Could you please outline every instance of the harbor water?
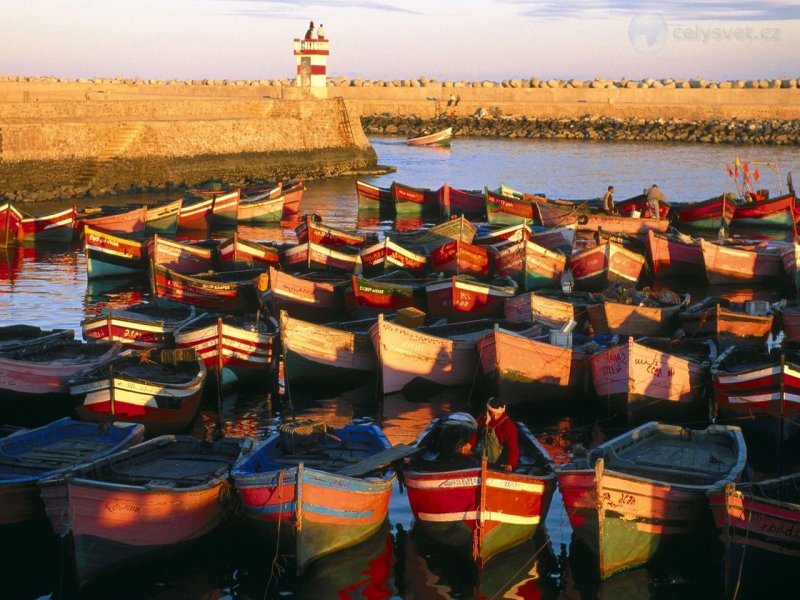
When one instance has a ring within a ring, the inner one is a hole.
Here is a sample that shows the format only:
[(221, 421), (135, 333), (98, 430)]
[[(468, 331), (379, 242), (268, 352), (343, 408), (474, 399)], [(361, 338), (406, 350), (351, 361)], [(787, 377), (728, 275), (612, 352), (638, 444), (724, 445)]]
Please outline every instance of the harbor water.
[[(661, 565), (624, 572), (601, 584), (593, 583), (588, 566), (570, 552), (571, 528), (558, 491), (546, 519), (546, 526), (538, 537), (492, 560), (482, 574), (472, 573), (470, 559), (415, 535), (407, 496), (398, 488), (393, 495), (388, 522), (381, 532), (364, 544), (318, 561), (300, 578), (293, 576), (293, 566), (274, 554), (275, 548), (257, 537), (236, 517), (205, 540), (144, 564), (134, 565), (79, 590), (71, 583), (68, 557), (61, 542), (44, 528), (5, 532), (0, 551), (0, 598), (315, 598), (622, 598), (722, 598), (722, 584), (711, 556), (687, 556)], [(760, 168), (760, 186), (777, 196), (789, 170), (800, 168), (800, 150), (786, 147), (514, 140), (455, 139), (451, 149), (409, 147), (394, 138), (372, 139), (380, 164), (396, 167), (396, 172), (363, 179), (384, 187), (394, 180), (414, 186), (437, 188), (446, 183), (462, 189), (497, 188), (501, 183), (522, 191), (569, 199), (601, 198), (608, 185), (616, 186), (616, 201), (641, 193), (643, 189), (657, 183), (671, 203), (698, 201), (737, 189), (724, 168), (738, 158)], [(324, 419), (329, 426), (339, 427), (358, 417), (379, 421), (392, 443), (411, 443), (433, 418), (453, 410), (479, 411), (488, 394), (477, 374), (473, 384), (464, 388), (396, 394), (381, 399), (374, 379), (292, 388), (276, 395), (270, 382), (249, 389), (229, 388), (222, 399), (208, 396), (191, 433), (208, 438), (220, 434), (265, 439), (284, 415)], [(25, 323), (47, 328), (74, 328), (80, 337), (80, 321), (109, 307), (121, 307), (150, 299), (144, 279), (112, 279), (87, 282), (84, 253), (78, 243), (68, 247), (14, 247), (0, 250), (0, 325)], [(591, 447), (628, 429), (577, 398), (570, 409), (545, 415), (523, 410), (518, 414), (559, 463), (568, 460), (573, 444)], [(394, 222), (358, 212), (354, 175), (308, 182), (301, 209), (321, 216), (324, 222), (338, 228), (368, 230), (411, 229), (426, 224), (412, 218)], [(239, 226), (240, 235), (257, 240), (294, 241), (293, 229), (277, 225), (270, 227)], [(164, 193), (125, 197), (80, 199), (80, 206), (155, 200), (174, 196)], [(786, 289), (725, 290), (728, 294), (773, 300), (787, 295)], [(33, 214), (45, 214), (71, 201), (24, 206)], [(709, 292), (693, 282), (682, 282), (683, 287), (698, 301)], [(785, 240), (789, 232), (756, 232)], [(781, 165), (781, 177), (767, 163)], [(686, 424), (702, 428), (708, 421)]]

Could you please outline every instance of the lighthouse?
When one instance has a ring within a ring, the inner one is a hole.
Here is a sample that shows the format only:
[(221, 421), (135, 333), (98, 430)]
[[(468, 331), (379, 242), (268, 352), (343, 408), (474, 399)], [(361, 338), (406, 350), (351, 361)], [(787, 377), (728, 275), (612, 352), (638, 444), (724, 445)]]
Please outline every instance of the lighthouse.
[(303, 88), (309, 91), (312, 96), (322, 99), (327, 98), (327, 88), (326, 71), (329, 52), (329, 41), (325, 39), (294, 39), (294, 53), (297, 63), (296, 87)]

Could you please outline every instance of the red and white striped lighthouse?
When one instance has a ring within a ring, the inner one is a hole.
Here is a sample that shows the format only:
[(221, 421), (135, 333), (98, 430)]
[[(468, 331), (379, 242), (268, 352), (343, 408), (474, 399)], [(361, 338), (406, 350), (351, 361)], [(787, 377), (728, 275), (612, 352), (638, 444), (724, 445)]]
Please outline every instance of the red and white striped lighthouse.
[(294, 51), (297, 61), (297, 71), (296, 86), (308, 89), (312, 95), (318, 98), (327, 98), (327, 89), (326, 70), (329, 51), (329, 41), (325, 39), (294, 39)]

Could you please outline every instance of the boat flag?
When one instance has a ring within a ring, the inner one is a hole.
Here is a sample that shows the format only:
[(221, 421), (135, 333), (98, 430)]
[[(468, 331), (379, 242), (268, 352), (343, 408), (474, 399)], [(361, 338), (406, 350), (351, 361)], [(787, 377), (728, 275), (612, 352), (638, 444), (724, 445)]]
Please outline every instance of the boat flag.
[(726, 170), (729, 176), (732, 178), (734, 177), (734, 174), (730, 166), (731, 165), (726, 165)]
[(753, 178), (754, 178), (756, 182), (760, 181), (760, 176), (758, 168), (756, 168), (753, 172)]

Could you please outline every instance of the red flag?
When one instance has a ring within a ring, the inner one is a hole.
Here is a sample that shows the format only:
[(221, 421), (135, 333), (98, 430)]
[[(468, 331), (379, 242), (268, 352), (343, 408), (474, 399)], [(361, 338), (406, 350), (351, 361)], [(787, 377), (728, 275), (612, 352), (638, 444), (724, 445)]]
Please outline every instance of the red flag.
[(730, 177), (734, 177), (734, 175), (730, 165), (726, 165), (726, 170)]
[(750, 182), (750, 178), (749, 173), (745, 172), (744, 174), (743, 172), (743, 181), (746, 183), (744, 184), (749, 184)]
[(758, 169), (759, 168), (756, 168), (753, 173), (753, 177), (757, 183), (760, 179), (760, 175)]
[(748, 174), (749, 174), (749, 166), (747, 162), (744, 162), (742, 165), (743, 173)]

